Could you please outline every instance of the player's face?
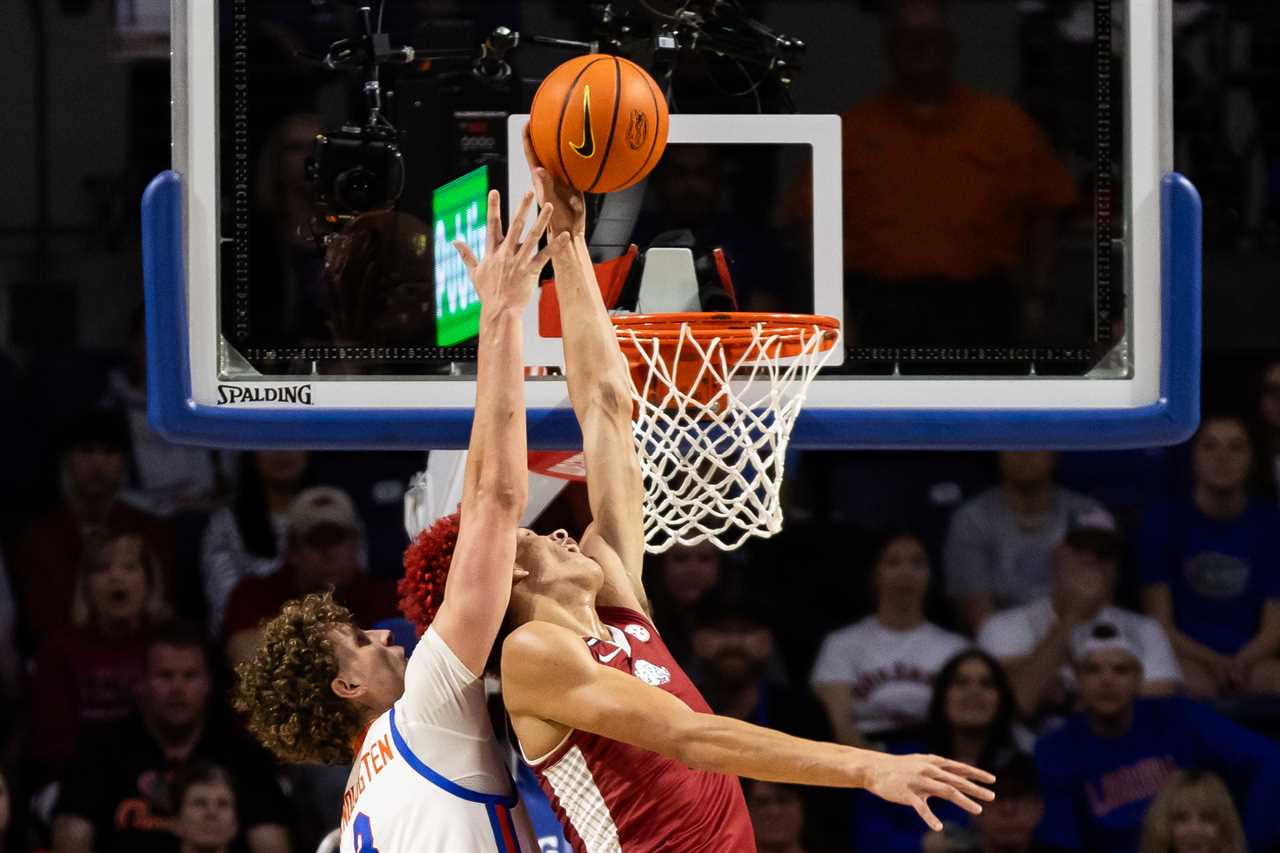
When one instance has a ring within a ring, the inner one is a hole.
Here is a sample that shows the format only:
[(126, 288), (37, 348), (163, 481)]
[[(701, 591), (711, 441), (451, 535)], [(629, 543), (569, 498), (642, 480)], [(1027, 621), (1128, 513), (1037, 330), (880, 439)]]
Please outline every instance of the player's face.
[(100, 625), (134, 624), (141, 617), (145, 602), (147, 582), (142, 543), (138, 537), (128, 536), (116, 539), (108, 545), (110, 553), (106, 562), (87, 577), (87, 590), (91, 611)]
[(1142, 679), (1142, 667), (1134, 657), (1122, 649), (1104, 649), (1091, 652), (1077, 666), (1077, 678), (1082, 705), (1091, 713), (1105, 719), (1114, 719), (1128, 713), (1137, 697)]
[(999, 693), (996, 687), (995, 677), (986, 661), (976, 657), (965, 660), (956, 670), (946, 698), (946, 716), (950, 725), (956, 728), (968, 729), (985, 728), (993, 724), (999, 708)]
[(405, 670), (407, 665), (404, 648), (394, 644), (388, 630), (365, 630), (351, 626), (333, 629), (330, 636), (335, 648), (339, 669), (338, 677), (362, 691), (357, 699), (360, 704), (375, 710), (388, 708), (403, 694)]
[(583, 555), (577, 542), (561, 528), (543, 537), (522, 527), (517, 534), (517, 550), (514, 571), (514, 581), (517, 586), (541, 590), (553, 584), (568, 583), (598, 589), (602, 581), (601, 570), (595, 560)]
[(184, 844), (184, 849), (208, 850), (219, 849), (231, 843), (238, 832), (238, 826), (233, 793), (227, 785), (219, 781), (193, 784), (186, 790), (179, 812), (176, 833)]
[(1170, 833), (1175, 853), (1212, 853), (1222, 849), (1223, 833), (1217, 810), (1205, 791), (1197, 786), (1181, 790), (1170, 809)]

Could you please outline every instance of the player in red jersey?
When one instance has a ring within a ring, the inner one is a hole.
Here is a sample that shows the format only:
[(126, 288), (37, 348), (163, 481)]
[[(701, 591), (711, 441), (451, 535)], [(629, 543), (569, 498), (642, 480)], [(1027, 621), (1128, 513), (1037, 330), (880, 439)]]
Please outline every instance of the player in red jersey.
[(555, 206), (548, 234), (569, 231), (572, 239), (552, 252), (562, 323), (570, 400), (582, 429), (592, 523), (577, 544), (562, 531), (543, 537), (522, 529), (518, 538), (507, 626), (516, 626), (504, 643), (501, 665), (504, 698), (519, 744), (552, 802), (576, 851), (744, 853), (756, 847), (738, 776), (798, 784), (864, 788), (891, 801), (912, 806), (935, 831), (942, 826), (927, 804), (927, 797), (945, 798), (976, 814), (994, 796), (979, 784), (995, 781), (983, 771), (936, 756), (897, 756), (797, 738), (714, 714), (667, 649), (650, 619), (641, 576), (643, 557), (642, 503), (645, 495), (631, 430), (632, 405), (627, 370), (596, 281), (585, 238), (585, 209), (582, 196), (553, 181), (539, 165), (526, 137), (526, 149), (539, 201)]

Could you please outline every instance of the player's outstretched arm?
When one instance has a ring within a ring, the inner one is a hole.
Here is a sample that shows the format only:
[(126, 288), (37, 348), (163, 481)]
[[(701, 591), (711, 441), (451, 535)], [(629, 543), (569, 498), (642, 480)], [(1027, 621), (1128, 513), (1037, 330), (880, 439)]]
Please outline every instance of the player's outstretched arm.
[(632, 406), (628, 371), (598, 285), (585, 238), (585, 207), (582, 194), (553, 179), (537, 160), (526, 127), (525, 150), (539, 201), (557, 207), (548, 231), (555, 236), (566, 232), (572, 237), (568, 248), (553, 255), (566, 363), (566, 377), (572, 406), (582, 429), (589, 503), (594, 522), (580, 545), (585, 553), (600, 562), (607, 576), (598, 600), (603, 604), (644, 604), (646, 599), (641, 580), (644, 544), (642, 508), (644, 488), (632, 436)]
[(516, 630), (505, 642), (503, 652), (504, 700), (520, 734), (521, 722), (532, 718), (587, 732), (657, 752), (697, 769), (783, 783), (865, 789), (891, 802), (912, 806), (930, 827), (939, 831), (943, 826), (928, 806), (927, 798), (936, 797), (953, 802), (972, 814), (982, 811), (978, 801), (992, 801), (994, 794), (977, 783), (994, 783), (993, 775), (961, 763), (930, 755), (897, 756), (845, 746), (802, 739), (729, 718), (695, 712), (677, 698), (620, 671), (597, 664), (577, 635), (559, 626), (534, 621)]
[(527, 194), (513, 220), (510, 233), (503, 236), (498, 193), (494, 190), (488, 197), (487, 242), (484, 260), (478, 261), (464, 243), (455, 243), (482, 302), (478, 348), (477, 397), (465, 473), (459, 532), (442, 603), (433, 624), (443, 640), (472, 673), (482, 673), (509, 603), (518, 525), (526, 505), (528, 487), (526, 421), (523, 388), (523, 349), (521, 317), (552, 247), (537, 251), (537, 244), (555, 210), (545, 206), (528, 234), (521, 240), (533, 197)]

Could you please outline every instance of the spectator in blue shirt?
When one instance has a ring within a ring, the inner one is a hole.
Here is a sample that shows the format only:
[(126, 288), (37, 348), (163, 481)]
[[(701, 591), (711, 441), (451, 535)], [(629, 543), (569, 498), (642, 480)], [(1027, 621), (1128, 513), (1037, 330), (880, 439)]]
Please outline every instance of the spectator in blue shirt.
[(1213, 697), (1243, 693), (1280, 693), (1280, 507), (1250, 495), (1259, 460), (1247, 423), (1237, 417), (1207, 417), (1193, 443), (1193, 486), (1192, 497), (1153, 507), (1146, 520), (1139, 550), (1144, 609), (1163, 624), (1177, 652), (1189, 692), (1199, 696)]
[(1207, 707), (1187, 698), (1138, 698), (1142, 677), (1142, 665), (1131, 642), (1104, 622), (1072, 644), (1083, 711), (1071, 717), (1061, 729), (1041, 739), (1035, 752), (1047, 807), (1037, 836), (1042, 842), (1079, 853), (1135, 853), (1148, 805), (1177, 769), (1210, 769), (1222, 775), (1238, 794), (1252, 850), (1265, 851), (1280, 838), (1280, 821), (1275, 820), (1275, 807), (1280, 801), (1280, 745), (1224, 718)]

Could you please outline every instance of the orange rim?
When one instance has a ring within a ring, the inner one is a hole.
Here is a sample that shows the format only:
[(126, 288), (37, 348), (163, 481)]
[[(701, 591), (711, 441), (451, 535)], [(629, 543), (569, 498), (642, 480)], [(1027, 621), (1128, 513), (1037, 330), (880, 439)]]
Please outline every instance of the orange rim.
[[(613, 315), (611, 319), (619, 332), (630, 331), (641, 341), (675, 342), (680, 339), (683, 326), (687, 325), (692, 338), (702, 343), (718, 337), (726, 353), (741, 353), (756, 339), (755, 328), (760, 325), (763, 337), (775, 338), (772, 356), (787, 357), (799, 354), (817, 326), (821, 335), (820, 349), (825, 351), (834, 345), (839, 331), (839, 322), (831, 316), (762, 312), (672, 312), (674, 313)], [(633, 349), (629, 335), (620, 335), (619, 340), (624, 349)]]

